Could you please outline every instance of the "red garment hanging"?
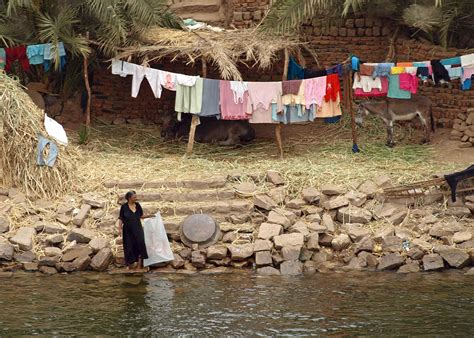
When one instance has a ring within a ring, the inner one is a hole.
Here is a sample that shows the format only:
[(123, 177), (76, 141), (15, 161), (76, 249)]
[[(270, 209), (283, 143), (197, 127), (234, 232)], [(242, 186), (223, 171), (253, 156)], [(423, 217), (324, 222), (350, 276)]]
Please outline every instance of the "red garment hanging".
[(5, 48), (6, 58), (5, 72), (9, 72), (11, 69), (12, 65), (14, 61), (18, 61), (24, 71), (28, 71), (30, 66), (28, 58), (26, 52), (26, 46), (24, 45), (23, 45), (11, 48)]
[(332, 75), (327, 75), (326, 88), (326, 94), (324, 97), (325, 101), (331, 101), (336, 102), (338, 98), (341, 99), (341, 92), (339, 79), (338, 74), (330, 74)]

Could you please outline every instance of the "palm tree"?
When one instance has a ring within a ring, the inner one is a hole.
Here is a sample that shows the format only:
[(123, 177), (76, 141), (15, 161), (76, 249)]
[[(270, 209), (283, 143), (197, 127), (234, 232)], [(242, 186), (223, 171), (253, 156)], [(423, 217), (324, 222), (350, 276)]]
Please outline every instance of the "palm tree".
[(315, 17), (323, 17), (331, 18), (344, 17), (352, 13), (364, 13), (370, 16), (392, 21), (396, 24), (409, 28), (414, 35), (419, 34), (431, 39), (434, 43), (438, 43), (444, 46), (471, 47), (473, 42), (471, 37), (474, 32), (474, 0), (399, 0), (395, 1), (389, 0), (275, 0), (263, 24), (262, 29), (279, 33), (288, 32), (298, 29), (302, 24)]
[[(6, 0), (0, 2), (0, 43), (6, 46), (23, 43), (51, 43), (55, 47), (59, 41), (63, 41), (67, 49), (73, 56), (84, 57), (91, 53), (89, 42), (85, 34), (90, 31), (90, 38), (106, 56), (113, 56), (117, 48), (134, 44), (140, 40), (144, 31), (152, 26), (180, 27), (180, 20), (169, 10), (165, 0)], [(53, 63), (59, 68), (59, 53), (53, 49)]]

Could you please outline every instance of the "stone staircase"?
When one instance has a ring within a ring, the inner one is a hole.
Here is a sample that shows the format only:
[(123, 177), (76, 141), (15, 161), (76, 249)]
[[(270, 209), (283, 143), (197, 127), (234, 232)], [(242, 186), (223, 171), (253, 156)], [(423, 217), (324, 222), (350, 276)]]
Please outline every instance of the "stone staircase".
[(172, 0), (170, 4), (171, 9), (179, 16), (184, 19), (190, 18), (216, 26), (222, 26), (227, 27), (230, 22), (229, 19), (228, 11), (225, 0)]
[(111, 213), (116, 219), (119, 211), (118, 205), (125, 202), (125, 193), (130, 190), (135, 190), (139, 201), (143, 208), (145, 214), (154, 214), (159, 211), (162, 215), (167, 233), (172, 237), (179, 236), (179, 226), (187, 216), (198, 213), (206, 213), (213, 217), (219, 224), (221, 230), (225, 232), (237, 230), (241, 232), (253, 232), (255, 228), (253, 222), (254, 214), (254, 204), (252, 198), (240, 197), (226, 177), (217, 177), (212, 179), (200, 180), (166, 181), (146, 181), (142, 180), (128, 181), (107, 181), (104, 185), (108, 188), (115, 188), (117, 193), (117, 206)]

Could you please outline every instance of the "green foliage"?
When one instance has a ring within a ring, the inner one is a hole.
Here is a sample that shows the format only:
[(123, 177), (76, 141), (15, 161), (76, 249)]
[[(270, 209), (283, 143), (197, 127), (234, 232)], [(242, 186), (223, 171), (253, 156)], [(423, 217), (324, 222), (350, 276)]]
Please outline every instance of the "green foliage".
[(82, 145), (83, 145), (87, 144), (90, 138), (90, 132), (87, 127), (83, 124), (81, 124), (78, 131), (78, 143)]
[(302, 24), (315, 17), (336, 18), (344, 17), (353, 13), (363, 13), (370, 17), (377, 17), (390, 22), (401, 25), (413, 30), (413, 35), (420, 34), (445, 47), (450, 46), (456, 46), (461, 48), (472, 47), (474, 31), (474, 0), (399, 0), (395, 1), (389, 0), (276, 0), (272, 6), (267, 17), (262, 25), (262, 29), (279, 33), (286, 33), (299, 28)]

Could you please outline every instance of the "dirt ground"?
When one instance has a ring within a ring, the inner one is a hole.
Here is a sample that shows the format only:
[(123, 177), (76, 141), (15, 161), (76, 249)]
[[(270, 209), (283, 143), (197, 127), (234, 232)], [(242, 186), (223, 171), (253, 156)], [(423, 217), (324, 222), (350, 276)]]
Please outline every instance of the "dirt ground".
[(469, 165), (474, 164), (474, 147), (468, 148), (463, 149), (458, 147), (458, 142), (449, 139), (450, 131), (449, 129), (438, 129), (434, 136), (433, 145), (434, 149), (433, 158), (434, 160), (446, 163), (457, 164), (468, 166)]

